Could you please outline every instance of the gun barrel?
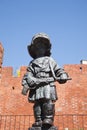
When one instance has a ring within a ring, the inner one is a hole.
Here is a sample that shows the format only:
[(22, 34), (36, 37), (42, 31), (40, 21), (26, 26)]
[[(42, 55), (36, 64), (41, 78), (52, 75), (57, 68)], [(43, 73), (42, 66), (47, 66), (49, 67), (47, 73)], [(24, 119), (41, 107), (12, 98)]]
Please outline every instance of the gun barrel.
[[(69, 77), (65, 80), (71, 80), (73, 79)], [(60, 81), (61, 80), (59, 76), (58, 78), (56, 79)]]

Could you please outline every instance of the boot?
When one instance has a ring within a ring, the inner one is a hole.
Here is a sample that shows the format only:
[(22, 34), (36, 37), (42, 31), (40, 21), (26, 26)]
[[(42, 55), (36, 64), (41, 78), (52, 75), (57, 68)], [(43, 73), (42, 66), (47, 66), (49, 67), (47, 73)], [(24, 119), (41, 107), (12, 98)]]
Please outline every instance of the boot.
[(44, 126), (45, 124), (48, 125), (52, 126), (53, 124), (54, 118), (55, 108), (54, 107), (56, 106), (52, 103), (44, 103), (43, 105), (43, 109), (44, 119), (42, 123)]
[(34, 127), (38, 127), (36, 126), (41, 127), (42, 126), (41, 113), (41, 109), (39, 103), (35, 103), (35, 104), (33, 108), (34, 112), (35, 123), (33, 125)]

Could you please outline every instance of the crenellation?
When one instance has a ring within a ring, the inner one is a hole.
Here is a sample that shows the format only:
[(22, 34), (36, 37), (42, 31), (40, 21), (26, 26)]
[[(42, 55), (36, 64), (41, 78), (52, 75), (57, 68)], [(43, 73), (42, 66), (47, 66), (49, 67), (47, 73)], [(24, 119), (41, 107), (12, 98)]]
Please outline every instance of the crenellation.
[[(84, 72), (80, 72), (79, 69), (79, 68), (81, 65), (65, 65), (64, 68), (69, 74), (72, 79), (73, 80), (68, 81), (67, 83), (62, 85), (57, 82), (55, 83), (56, 85), (57, 93), (58, 97), (58, 101), (55, 104), (55, 110), (56, 114), (87, 114), (87, 94), (87, 75), (86, 77), (87, 71), (87, 65), (82, 65), (82, 71)], [(27, 67), (28, 66), (23, 66), (21, 67), (20, 68), (20, 76), (13, 77), (13, 68), (11, 67), (2, 67), (2, 73), (0, 84), (0, 106), (1, 104), (0, 110), (0, 114), (5, 115), (32, 115), (33, 113), (32, 106), (34, 104), (30, 104), (28, 101), (28, 95), (24, 96), (21, 94), (22, 88), (21, 82), (22, 78), (26, 71)]]
[[(58, 101), (56, 101), (55, 106), (56, 106), (55, 109), (56, 114), (87, 114), (87, 64), (68, 64), (63, 66), (66, 72), (68, 72), (69, 76), (73, 79), (64, 84), (59, 84), (58, 82), (54, 83), (56, 84), (57, 93), (58, 97)], [(13, 67), (2, 67), (1, 60), (0, 63), (0, 101), (0, 114), (3, 115), (32, 115), (33, 113), (33, 109), (32, 111), (33, 104), (30, 104), (28, 101), (28, 94), (25, 96), (24, 97), (21, 93), (22, 89), (22, 85), (21, 84), (22, 78), (26, 71), (27, 67), (28, 66), (21, 66), (16, 76), (14, 76), (13, 71)], [(0, 51), (0, 54), (2, 57), (1, 52), (3, 51)], [(32, 120), (34, 120), (33, 118)]]
[(9, 78), (7, 77), (12, 77), (13, 75), (13, 68), (11, 67), (2, 67), (2, 73), (1, 71), (2, 79), (4, 77)]

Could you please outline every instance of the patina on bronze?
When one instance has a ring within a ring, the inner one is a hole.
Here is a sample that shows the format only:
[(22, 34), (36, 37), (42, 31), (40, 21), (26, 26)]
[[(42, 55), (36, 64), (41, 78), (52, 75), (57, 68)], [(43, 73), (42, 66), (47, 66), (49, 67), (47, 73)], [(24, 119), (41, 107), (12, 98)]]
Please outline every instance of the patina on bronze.
[(28, 46), (28, 50), (29, 54), (33, 59), (29, 64), (28, 68), (27, 66), (27, 71), (23, 78), (22, 83), (23, 88), (22, 90), (22, 94), (26, 95), (29, 90), (29, 94), (28, 98), (29, 102), (35, 103), (34, 104), (34, 108), (33, 106), (35, 121), (35, 123), (33, 124), (31, 129), (35, 129), (37, 127), (41, 129), (42, 128), (48, 129), (48, 125), (50, 129), (50, 130), (53, 129), (53, 125), (55, 112), (55, 106), (54, 102), (58, 99), (56, 91), (56, 88), (54, 82), (57, 81), (61, 84), (67, 83), (65, 82), (70, 79), (68, 75), (64, 70), (65, 69), (60, 68), (55, 61), (51, 56), (51, 44), (50, 39), (48, 35), (44, 33), (39, 33), (33, 36), (30, 46), (29, 44)]

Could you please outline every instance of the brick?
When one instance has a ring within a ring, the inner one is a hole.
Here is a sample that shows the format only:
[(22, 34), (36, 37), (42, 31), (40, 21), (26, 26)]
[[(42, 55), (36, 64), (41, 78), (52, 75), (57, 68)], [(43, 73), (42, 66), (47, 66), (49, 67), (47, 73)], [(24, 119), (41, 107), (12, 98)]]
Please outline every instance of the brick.
[[(87, 114), (87, 65), (77, 64), (67, 64), (69, 65), (64, 65), (64, 68), (67, 73), (68, 71), (69, 76), (73, 79), (64, 84), (60, 84), (56, 82), (55, 83), (58, 96), (58, 100), (55, 103), (55, 110), (56, 114)], [(1, 74), (0, 81), (0, 114), (3, 115), (32, 115), (33, 113), (33, 104), (28, 102), (28, 94), (27, 96), (23, 96), (21, 93), (22, 89), (21, 82), (23, 76), (26, 72), (27, 66), (21, 66), (20, 69), (20, 76), (14, 76), (13, 73), (13, 68), (11, 67), (2, 67), (1, 65), (1, 69), (0, 74)], [(32, 123), (34, 119), (32, 117)], [(56, 122), (57, 122), (56, 118), (55, 121)], [(67, 128), (67, 123), (66, 126)], [(60, 122), (61, 124), (61, 121)]]

